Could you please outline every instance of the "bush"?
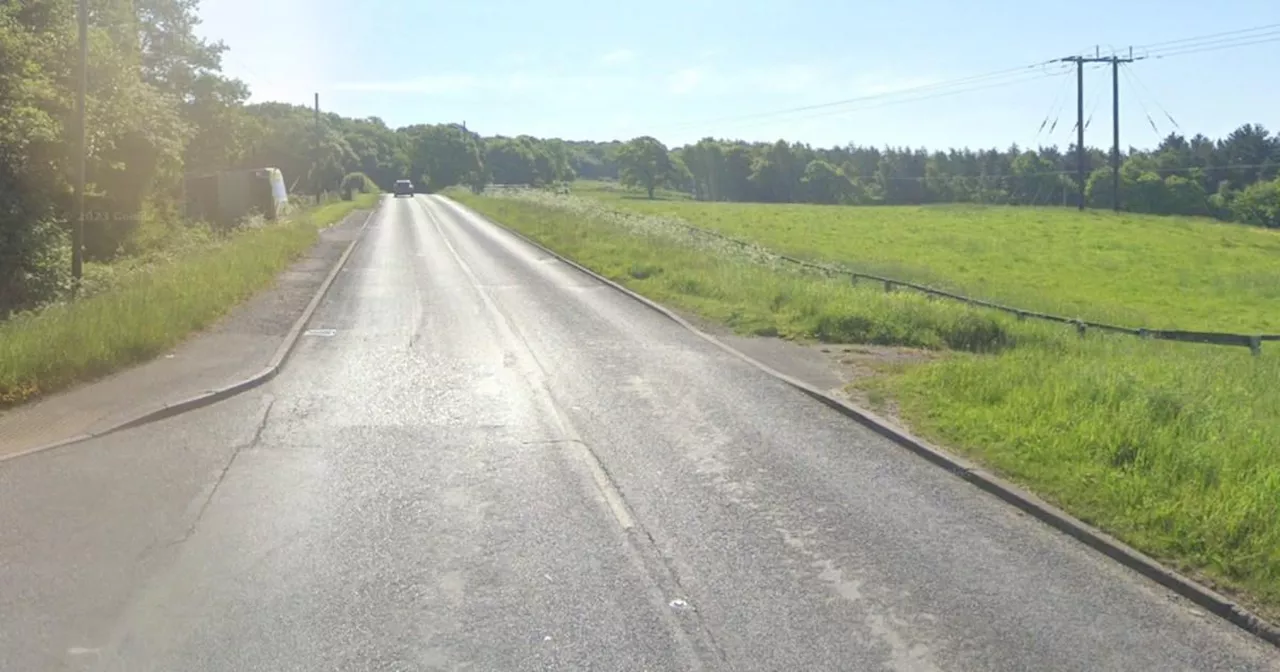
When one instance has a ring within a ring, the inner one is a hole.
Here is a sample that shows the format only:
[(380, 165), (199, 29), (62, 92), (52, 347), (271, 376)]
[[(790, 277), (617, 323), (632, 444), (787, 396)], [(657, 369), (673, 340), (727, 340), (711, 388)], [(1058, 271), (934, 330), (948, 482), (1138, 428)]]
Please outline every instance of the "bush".
[(68, 285), (70, 278), (70, 248), (65, 231), (50, 221), (23, 222), (19, 221), (6, 221), (9, 217), (0, 217), (0, 322), (11, 313), (34, 308), (54, 298)]
[(1257, 182), (1248, 186), (1232, 199), (1229, 207), (1234, 218), (1239, 222), (1272, 228), (1280, 228), (1280, 179), (1267, 182)]
[(379, 187), (366, 175), (362, 172), (354, 172), (346, 175), (342, 180), (341, 189), (345, 198), (349, 198), (349, 195), (353, 193), (375, 193), (380, 191)]

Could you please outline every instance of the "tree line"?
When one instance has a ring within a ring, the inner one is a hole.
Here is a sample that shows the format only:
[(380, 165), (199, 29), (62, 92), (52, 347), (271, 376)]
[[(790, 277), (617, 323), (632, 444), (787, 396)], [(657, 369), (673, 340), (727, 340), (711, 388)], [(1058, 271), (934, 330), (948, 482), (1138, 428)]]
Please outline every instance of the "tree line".
[[(481, 135), (458, 123), (419, 124), (393, 129), (377, 117), (351, 118), (302, 106), (275, 102), (249, 104), (249, 87), (220, 69), (225, 45), (197, 37), (197, 0), (91, 0), (86, 126), (86, 259), (105, 260), (137, 250), (183, 222), (184, 177), (225, 169), (279, 167), (292, 194), (333, 192), (366, 182), (388, 191), (396, 179), (408, 178), (429, 192), (461, 184), (479, 191), (489, 184), (553, 185), (575, 179), (616, 180), (654, 196), (661, 188), (677, 189), (707, 201), (805, 202), (850, 205), (961, 202), (1046, 205), (1075, 203), (1074, 152), (1053, 147), (934, 151), (856, 146), (816, 148), (798, 142), (757, 143), (711, 138), (673, 149), (650, 137), (604, 142)], [(69, 289), (70, 225), (78, 151), (74, 131), (78, 51), (75, 0), (8, 0), (0, 5), (0, 316), (44, 303)], [(1131, 149), (1124, 155), (1120, 199), (1125, 210), (1206, 216), (1280, 227), (1280, 140), (1258, 125), (1244, 125), (1222, 140), (1171, 135), (1151, 151)], [(1112, 204), (1107, 153), (1089, 148), (1086, 199), (1095, 208)]]
[[(923, 149), (870, 147), (854, 145), (818, 149), (802, 143), (756, 143), (710, 138), (668, 151), (652, 136), (632, 139), (617, 154), (624, 183), (648, 191), (664, 187), (687, 191), (699, 200), (862, 205), (896, 205), (962, 202), (1014, 205), (1074, 205), (1078, 204), (1077, 155), (1073, 144), (1064, 151), (1056, 147), (931, 151)], [(1118, 196), (1122, 209), (1135, 212), (1208, 216), (1262, 226), (1280, 227), (1280, 139), (1259, 125), (1245, 124), (1220, 140), (1169, 134), (1153, 150), (1130, 149), (1121, 156)], [(1109, 152), (1086, 147), (1085, 201), (1089, 207), (1112, 208), (1115, 194)]]
[[(670, 148), (651, 136), (609, 142), (567, 141), (556, 139), (485, 137), (451, 124), (398, 129), (410, 155), (426, 158), (407, 169), (430, 191), (460, 184), (479, 190), (488, 183), (544, 185), (576, 179), (614, 180), (654, 197), (662, 188), (682, 191), (699, 200), (846, 205), (914, 205), (957, 202), (1002, 205), (1076, 205), (1079, 200), (1075, 146), (973, 150), (968, 148), (943, 151), (855, 145), (823, 148), (781, 140), (772, 143), (706, 138), (689, 145)], [(1120, 156), (1119, 200), (1122, 210), (1154, 214), (1208, 216), (1260, 226), (1280, 227), (1280, 138), (1258, 124), (1244, 124), (1222, 139), (1169, 134), (1153, 149), (1130, 148)], [(1084, 196), (1088, 207), (1113, 208), (1113, 175), (1108, 151), (1090, 147), (1085, 150), (1086, 176)]]

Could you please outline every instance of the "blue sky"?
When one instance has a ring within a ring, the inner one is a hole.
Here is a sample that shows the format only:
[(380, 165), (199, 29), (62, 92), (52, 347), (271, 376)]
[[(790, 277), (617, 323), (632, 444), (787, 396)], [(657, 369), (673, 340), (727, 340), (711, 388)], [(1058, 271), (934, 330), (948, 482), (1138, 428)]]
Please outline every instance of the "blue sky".
[[(1016, 0), (856, 2), (852, 0), (793, 0), (769, 3), (722, 0), (664, 0), (613, 4), (596, 0), (472, 0), (448, 3), (384, 0), (377, 5), (335, 0), (204, 0), (202, 34), (228, 43), (224, 70), (249, 82), (256, 100), (279, 100), (309, 105), (319, 91), (322, 107), (350, 116), (379, 116), (392, 126), (462, 120), (477, 132), (604, 140), (650, 134), (674, 146), (708, 135), (759, 140), (782, 138), (826, 146), (846, 143), (943, 148), (1070, 143), (1075, 111), (1074, 73), (1058, 77), (1053, 67), (1033, 68), (995, 78), (793, 114), (752, 115), (930, 85), (1032, 64), (1101, 47), (1105, 51), (1280, 23), (1280, 3), (1275, 0), (1221, 0), (1211, 3), (1176, 0), (1081, 0), (1073, 4)], [(1165, 112), (1188, 134), (1219, 136), (1248, 121), (1280, 132), (1280, 87), (1275, 86), (1280, 40), (1257, 45), (1140, 61), (1121, 79), (1122, 143), (1148, 147), (1159, 140), (1145, 116), (1149, 112), (1161, 134), (1176, 130)], [(1110, 145), (1110, 72), (1086, 71), (1087, 144)], [(1038, 129), (1044, 118), (1061, 118), (1054, 133)]]

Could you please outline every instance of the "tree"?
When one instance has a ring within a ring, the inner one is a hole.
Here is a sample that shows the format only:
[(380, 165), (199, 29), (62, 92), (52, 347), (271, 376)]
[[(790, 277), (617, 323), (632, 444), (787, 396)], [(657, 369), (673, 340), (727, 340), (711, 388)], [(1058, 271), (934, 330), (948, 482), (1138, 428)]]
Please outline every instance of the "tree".
[(629, 187), (639, 187), (646, 191), (649, 199), (653, 199), (657, 188), (671, 184), (676, 178), (676, 168), (665, 145), (653, 137), (643, 135), (628, 142), (618, 151), (618, 161), (620, 169), (620, 178), (623, 185)]
[(693, 191), (694, 185), (692, 173), (679, 153), (672, 153), (671, 158), (673, 167), (673, 171), (669, 184), (672, 188), (685, 193), (689, 193)]
[(503, 185), (533, 185), (536, 179), (535, 153), (526, 141), (509, 138), (496, 138), (485, 143), (484, 163), (493, 183)]
[(304, 106), (275, 103), (265, 103), (245, 107), (245, 113), (252, 121), (252, 130), (247, 132), (246, 151), (240, 167), (274, 167), (280, 169), (291, 192), (317, 193), (337, 190), (344, 175), (359, 169), (359, 160), (348, 141), (342, 125), (327, 115), (323, 116), (319, 132), (315, 128), (314, 111)]
[(597, 180), (604, 179), (619, 179), (616, 155), (623, 143), (615, 141), (599, 143), (592, 142), (572, 141), (564, 143), (569, 153), (570, 167), (574, 175), (583, 179)]
[(753, 163), (751, 181), (757, 193), (767, 202), (784, 203), (795, 201), (795, 194), (803, 168), (798, 165), (799, 161), (792, 151), (792, 147), (780, 139), (759, 155)]
[(28, 0), (24, 2), (0, 4), (0, 320), (12, 311), (27, 308), (53, 297), (67, 275), (61, 262), (65, 236), (61, 226), (66, 218), (58, 211), (71, 191), (67, 181), (69, 163), (61, 120), (68, 118), (72, 100), (65, 85), (66, 65), (63, 57), (71, 43), (66, 38), (73, 19), (68, 4), (52, 0)]
[(752, 155), (750, 149), (740, 144), (734, 144), (722, 150), (722, 157), (723, 175), (718, 181), (719, 200), (738, 201), (748, 201), (756, 197), (751, 180), (752, 170)]
[(1065, 192), (1071, 187), (1065, 182), (1064, 176), (1057, 172), (1058, 168), (1052, 160), (1041, 153), (1028, 150), (1023, 152), (1012, 161), (1010, 169), (1013, 176), (1011, 197), (1019, 204), (1039, 205), (1047, 203), (1062, 203)]
[(558, 139), (540, 140), (529, 138), (533, 143), (535, 154), (545, 156), (545, 162), (538, 162), (541, 177), (544, 183), (564, 182), (572, 180), (575, 175), (572, 165), (570, 149), (564, 141)]
[(423, 176), (419, 179), (427, 191), (434, 192), (456, 185), (466, 185), (477, 189), (487, 179), (477, 137), (472, 133), (455, 124), (417, 125), (400, 130), (405, 136), (409, 151), (411, 175)]
[(1242, 222), (1270, 228), (1280, 228), (1280, 179), (1267, 182), (1257, 182), (1250, 185), (1240, 192), (1230, 203), (1230, 208), (1235, 218)]
[(248, 88), (243, 82), (214, 75), (200, 75), (193, 83), (188, 101), (183, 110), (185, 119), (193, 131), (186, 145), (183, 158), (185, 171), (189, 174), (201, 174), (229, 168), (242, 163), (248, 150), (244, 140), (249, 134), (249, 120), (244, 113), (242, 106), (249, 96)]
[(191, 130), (185, 140), (183, 162), (187, 173), (201, 173), (228, 168), (238, 163), (244, 156), (245, 148), (240, 141), (244, 130), (244, 120), (240, 109), (249, 96), (248, 86), (238, 80), (221, 75), (221, 56), (228, 49), (222, 42), (210, 43), (194, 34), (200, 22), (197, 12), (198, 0), (134, 0), (138, 28), (140, 57), (139, 70), (142, 81), (177, 102), (181, 119)]
[(363, 173), (383, 190), (391, 191), (396, 180), (407, 177), (409, 169), (409, 161), (402, 137), (398, 135), (379, 118), (349, 119), (331, 114), (325, 117), (326, 124), (345, 139), (351, 153), (347, 158), (352, 164), (344, 166), (345, 170)]
[(840, 169), (821, 159), (815, 159), (807, 165), (801, 178), (802, 192), (806, 201), (823, 204), (832, 204), (847, 203), (851, 199), (853, 191), (853, 185)]
[(1280, 165), (1280, 141), (1270, 136), (1269, 132), (1260, 125), (1245, 124), (1234, 131), (1226, 138), (1219, 142), (1217, 153), (1224, 167), (1218, 178), (1230, 181), (1232, 189), (1242, 189), (1258, 181), (1265, 181), (1275, 178)]
[(718, 142), (711, 138), (704, 138), (694, 145), (684, 148), (682, 158), (690, 174), (691, 186), (696, 200), (720, 200), (719, 178), (723, 170), (723, 156)]

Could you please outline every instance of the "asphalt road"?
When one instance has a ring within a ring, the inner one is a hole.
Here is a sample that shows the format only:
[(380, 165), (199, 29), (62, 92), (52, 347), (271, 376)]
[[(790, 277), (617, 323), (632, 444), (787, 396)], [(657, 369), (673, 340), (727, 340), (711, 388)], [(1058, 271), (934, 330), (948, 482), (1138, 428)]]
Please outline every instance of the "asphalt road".
[(442, 199), (422, 197), (387, 202), (310, 325), (333, 333), (308, 336), (280, 376), (267, 386), (206, 409), (85, 444), (0, 464), (0, 669), (9, 670), (999, 670), (1276, 670), (1276, 652), (856, 424)]

